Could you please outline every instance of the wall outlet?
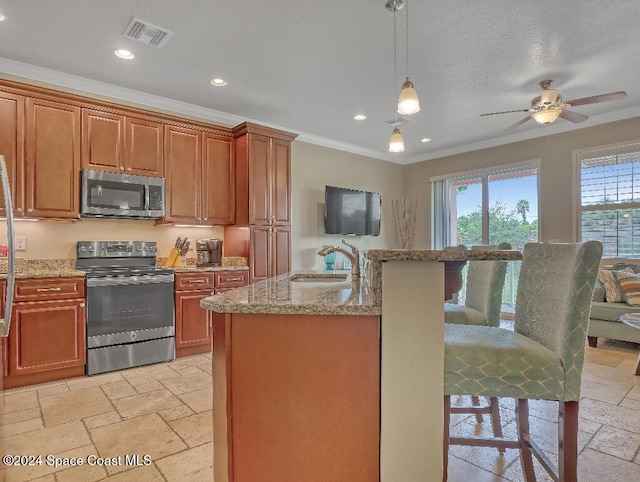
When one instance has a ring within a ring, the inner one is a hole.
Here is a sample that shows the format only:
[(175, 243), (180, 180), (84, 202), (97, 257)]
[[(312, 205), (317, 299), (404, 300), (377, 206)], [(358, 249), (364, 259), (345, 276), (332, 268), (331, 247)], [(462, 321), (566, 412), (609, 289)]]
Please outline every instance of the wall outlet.
[(15, 239), (15, 250), (18, 251), (26, 251), (27, 249), (27, 240), (26, 236), (16, 236)]

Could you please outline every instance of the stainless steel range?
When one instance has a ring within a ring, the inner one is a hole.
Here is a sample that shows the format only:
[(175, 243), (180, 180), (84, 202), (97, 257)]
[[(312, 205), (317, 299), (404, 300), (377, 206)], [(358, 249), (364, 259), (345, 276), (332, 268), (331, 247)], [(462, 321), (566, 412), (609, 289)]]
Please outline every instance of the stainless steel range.
[(175, 359), (174, 288), (174, 275), (172, 269), (156, 268), (156, 243), (139, 241), (78, 241), (76, 268), (86, 271), (87, 374), (91, 375), (136, 366)]

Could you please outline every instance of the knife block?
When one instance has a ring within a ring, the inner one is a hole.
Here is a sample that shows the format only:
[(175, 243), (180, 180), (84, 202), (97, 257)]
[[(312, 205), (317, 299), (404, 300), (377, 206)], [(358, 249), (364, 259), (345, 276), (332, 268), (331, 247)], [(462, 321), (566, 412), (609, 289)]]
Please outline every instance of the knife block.
[(179, 258), (179, 252), (176, 248), (172, 248), (167, 258), (166, 263), (166, 267), (170, 267), (179, 266), (180, 261)]

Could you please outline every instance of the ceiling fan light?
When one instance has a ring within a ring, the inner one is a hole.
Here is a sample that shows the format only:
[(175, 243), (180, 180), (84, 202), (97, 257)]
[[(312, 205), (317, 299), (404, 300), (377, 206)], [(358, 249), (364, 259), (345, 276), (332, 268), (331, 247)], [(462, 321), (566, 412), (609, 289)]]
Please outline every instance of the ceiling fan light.
[(405, 150), (403, 138), (400, 130), (396, 127), (393, 131), (389, 141), (389, 152), (402, 152)]
[(546, 109), (538, 111), (532, 114), (533, 119), (540, 124), (546, 125), (551, 123), (555, 121), (559, 116), (562, 111), (562, 108), (549, 108), (551, 109)]
[(419, 112), (420, 108), (418, 96), (413, 84), (407, 76), (407, 78), (402, 87), (398, 103), (398, 113), (402, 115), (411, 115)]

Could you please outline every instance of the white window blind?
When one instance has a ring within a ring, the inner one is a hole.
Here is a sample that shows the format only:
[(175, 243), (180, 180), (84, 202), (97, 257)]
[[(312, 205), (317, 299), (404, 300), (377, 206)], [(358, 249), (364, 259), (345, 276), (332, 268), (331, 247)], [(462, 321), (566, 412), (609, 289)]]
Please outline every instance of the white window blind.
[(578, 157), (580, 173), (580, 214), (579, 219), (580, 237), (582, 241), (597, 240), (603, 244), (603, 257), (640, 258), (640, 142), (624, 145), (579, 152)]

